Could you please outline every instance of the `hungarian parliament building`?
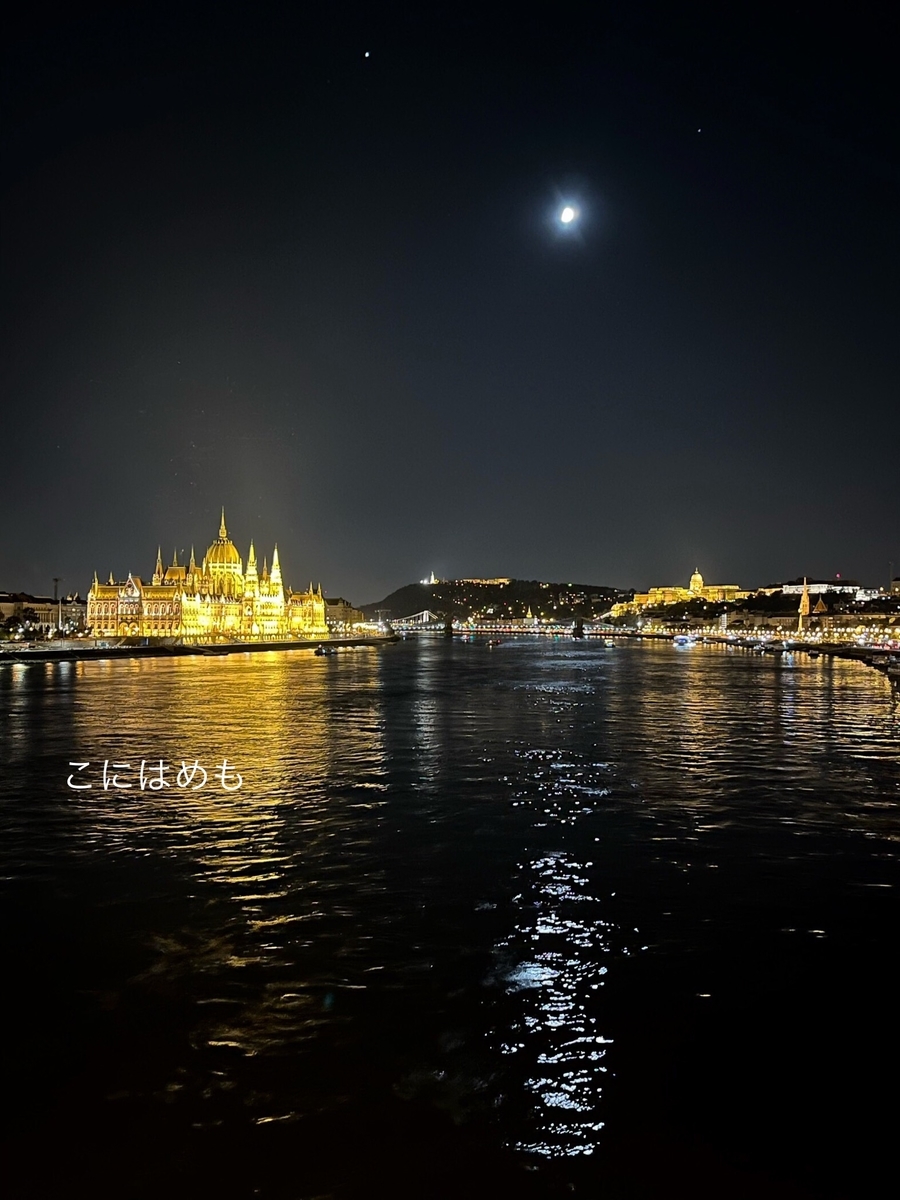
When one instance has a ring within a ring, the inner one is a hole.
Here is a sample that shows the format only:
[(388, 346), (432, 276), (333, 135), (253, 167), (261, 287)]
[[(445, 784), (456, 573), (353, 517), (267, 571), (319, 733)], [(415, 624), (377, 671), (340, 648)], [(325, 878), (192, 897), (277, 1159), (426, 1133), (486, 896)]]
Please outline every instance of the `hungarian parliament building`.
[(192, 550), (188, 566), (177, 563), (177, 553), (171, 566), (163, 567), (160, 552), (150, 584), (130, 573), (124, 582), (99, 582), (96, 573), (88, 595), (86, 624), (94, 637), (152, 637), (194, 642), (312, 639), (327, 637), (326, 606), (321, 587), (298, 593), (284, 587), (277, 545), (269, 568), (265, 562), (260, 572), (254, 547), (251, 541), (245, 571), (240, 554), (226, 531), (224, 509), (218, 534), (198, 567)]

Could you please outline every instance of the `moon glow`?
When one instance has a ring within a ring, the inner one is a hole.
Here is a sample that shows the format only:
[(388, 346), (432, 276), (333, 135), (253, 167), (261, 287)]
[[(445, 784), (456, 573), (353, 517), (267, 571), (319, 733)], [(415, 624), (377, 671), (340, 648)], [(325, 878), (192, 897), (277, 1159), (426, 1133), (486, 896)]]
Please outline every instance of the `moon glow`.
[(576, 216), (576, 211), (572, 206), (567, 205), (561, 210), (560, 219), (563, 224), (568, 225), (574, 221)]

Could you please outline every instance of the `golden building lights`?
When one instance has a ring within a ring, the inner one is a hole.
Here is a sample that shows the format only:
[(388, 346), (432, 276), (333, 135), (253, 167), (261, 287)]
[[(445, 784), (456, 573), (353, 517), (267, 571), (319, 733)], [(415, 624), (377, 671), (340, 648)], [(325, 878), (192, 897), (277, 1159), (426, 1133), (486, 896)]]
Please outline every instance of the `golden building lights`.
[(87, 603), (87, 625), (95, 636), (176, 638), (186, 642), (226, 640), (257, 641), (328, 637), (322, 586), (298, 593), (284, 587), (277, 544), (273, 551), (271, 569), (265, 559), (260, 571), (254, 544), (250, 544), (246, 567), (226, 528), (224, 508), (218, 534), (198, 566), (192, 549), (188, 565), (179, 564), (176, 552), (171, 565), (164, 568), (160, 551), (150, 583), (130, 573), (124, 582), (109, 581), (101, 585), (95, 572)]

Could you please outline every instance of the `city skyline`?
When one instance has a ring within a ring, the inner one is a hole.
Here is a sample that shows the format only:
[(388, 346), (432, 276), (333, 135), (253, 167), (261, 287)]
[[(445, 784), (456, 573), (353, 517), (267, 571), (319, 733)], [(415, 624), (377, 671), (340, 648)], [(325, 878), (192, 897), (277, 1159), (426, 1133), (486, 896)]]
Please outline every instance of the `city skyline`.
[[(861, 591), (890, 593), (897, 590), (899, 564), (887, 563), (883, 579), (861, 579), (844, 572), (837, 572), (827, 577), (820, 577), (808, 572), (788, 573), (781, 578), (737, 584), (704, 584), (703, 573), (697, 565), (693, 573), (683, 570), (674, 582), (662, 583), (657, 579), (644, 587), (630, 583), (612, 583), (601, 578), (579, 579), (570, 572), (548, 582), (555, 584), (587, 584), (623, 593), (632, 592), (652, 598), (654, 592), (663, 603), (671, 603), (676, 592), (678, 599), (685, 599), (694, 594), (710, 600), (728, 601), (784, 586), (786, 591), (797, 591), (806, 580), (816, 590), (833, 587), (838, 591), (848, 591), (850, 584)], [(438, 575), (433, 569), (425, 579), (397, 581), (379, 598), (354, 598), (368, 607), (391, 593), (418, 583), (424, 586), (453, 583), (494, 585), (541, 579), (533, 573), (509, 576)], [(170, 567), (178, 568), (182, 574), (194, 570), (195, 549), (193, 542), (187, 547), (174, 546), (171, 565), (159, 542), (156, 553), (156, 569), (152, 572), (154, 584), (158, 573), (162, 580)], [(127, 579), (145, 579), (149, 573), (133, 566), (123, 569), (93, 567), (90, 573), (94, 583), (105, 580), (107, 576), (119, 586)], [(88, 595), (91, 586), (90, 582), (84, 587), (55, 587), (55, 591), (64, 598)], [(0, 592), (48, 596), (51, 592), (14, 587), (0, 588)], [(312, 583), (308, 591), (319, 590), (324, 597), (342, 595), (339, 589), (324, 587), (320, 580), (315, 590)], [(257, 560), (255, 545), (257, 539), (251, 536), (248, 540), (255, 568)], [(54, 586), (66, 582), (62, 577), (53, 577)], [(274, 543), (274, 555), (277, 563), (278, 545)], [(222, 529), (225, 522), (224, 507), (221, 514)], [(268, 556), (263, 554), (263, 572)], [(280, 581), (282, 571), (278, 563), (278, 576)], [(663, 600), (665, 593), (673, 593)]]

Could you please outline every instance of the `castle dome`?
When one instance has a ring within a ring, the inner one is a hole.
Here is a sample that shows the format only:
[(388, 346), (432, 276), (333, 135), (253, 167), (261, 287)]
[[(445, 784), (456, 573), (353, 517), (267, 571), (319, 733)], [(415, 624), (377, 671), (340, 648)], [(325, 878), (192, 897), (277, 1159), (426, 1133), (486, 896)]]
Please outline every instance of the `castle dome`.
[(704, 584), (702, 575), (699, 571), (699, 569), (695, 569), (695, 571), (691, 577), (689, 587), (689, 591), (694, 594), (698, 594), (703, 590)]

